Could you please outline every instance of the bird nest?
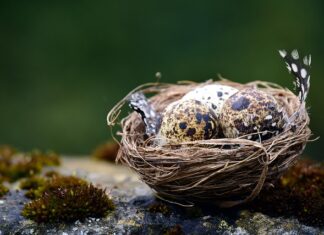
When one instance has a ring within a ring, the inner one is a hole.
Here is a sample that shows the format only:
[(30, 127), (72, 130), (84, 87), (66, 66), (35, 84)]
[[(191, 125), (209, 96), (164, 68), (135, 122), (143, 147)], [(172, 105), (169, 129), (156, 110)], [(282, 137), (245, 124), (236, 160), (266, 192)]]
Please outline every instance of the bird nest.
[(261, 142), (248, 140), (243, 138), (226, 138), (203, 140), (157, 146), (154, 141), (156, 137), (145, 138), (145, 127), (139, 114), (134, 111), (120, 121), (122, 131), (117, 133), (121, 136), (119, 153), (116, 159), (128, 166), (136, 172), (144, 182), (152, 188), (160, 198), (183, 205), (192, 205), (196, 202), (203, 201), (209, 201), (221, 207), (230, 207), (253, 200), (259, 193), (263, 187), (268, 186), (293, 164), (304, 149), (311, 135), (309, 127), (309, 118), (304, 102), (300, 102), (297, 96), (289, 90), (272, 83), (256, 81), (245, 84), (241, 84), (225, 80), (221, 80), (216, 82), (210, 81), (203, 83), (184, 82), (176, 84), (146, 84), (137, 88), (122, 100), (109, 112), (107, 119), (110, 126), (115, 124), (128, 97), (135, 92), (140, 91), (148, 95), (152, 95), (149, 100), (151, 104), (158, 112), (162, 112), (167, 105), (174, 101), (181, 99), (186, 93), (199, 86), (213, 83), (232, 86), (239, 89), (251, 87), (260, 89), (272, 95), (287, 113), (289, 120), (280, 134)]

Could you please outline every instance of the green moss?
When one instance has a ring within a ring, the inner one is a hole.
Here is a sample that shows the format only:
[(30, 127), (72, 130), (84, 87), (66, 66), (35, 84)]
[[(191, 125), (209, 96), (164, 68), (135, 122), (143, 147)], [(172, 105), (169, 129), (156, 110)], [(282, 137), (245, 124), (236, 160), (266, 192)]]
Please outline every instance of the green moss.
[(20, 188), (23, 189), (28, 190), (25, 194), (26, 197), (32, 199), (39, 198), (41, 195), (46, 184), (46, 179), (42, 177), (38, 176), (32, 176), (34, 177), (27, 178), (20, 182)]
[(63, 177), (65, 176), (59, 176), (48, 180), (46, 184), (42, 189), (42, 193), (40, 197), (26, 204), (22, 212), (22, 215), (37, 222), (57, 222), (61, 221), (70, 222), (77, 220), (81, 220), (87, 217), (101, 217), (105, 216), (114, 209), (114, 205), (111, 199), (107, 195), (103, 189), (99, 189), (83, 180), (73, 176)]
[(60, 163), (60, 159), (59, 155), (52, 151), (44, 152), (37, 150), (35, 150), (31, 152), (30, 157), (33, 161), (38, 163), (42, 165), (43, 166), (59, 166), (61, 162)]
[(0, 183), (0, 198), (6, 194), (8, 193), (9, 189)]
[(0, 145), (0, 158), (10, 159), (12, 156), (18, 152), (16, 149), (11, 146), (7, 145)]
[(88, 183), (84, 180), (77, 177), (71, 176), (62, 176), (57, 174), (50, 178), (46, 178), (38, 176), (34, 176), (29, 178), (24, 179), (20, 184), (20, 188), (23, 189), (28, 190), (25, 195), (27, 198), (34, 199), (38, 198), (42, 195), (44, 191), (50, 191), (60, 187), (70, 188), (72, 187), (76, 187), (82, 185), (87, 185)]
[(148, 212), (155, 213), (162, 213), (164, 215), (169, 215), (171, 212), (171, 208), (165, 204), (160, 202), (156, 202), (156, 203), (151, 204), (148, 209), (150, 211)]
[(0, 148), (0, 182), (4, 181), (8, 179), (7, 174), (9, 164), (10, 165), (12, 157), (17, 151), (15, 149), (8, 145), (1, 145)]
[(7, 171), (6, 173), (5, 171), (5, 176), (7, 177), (8, 181), (13, 182), (17, 181), (19, 179), (26, 177), (30, 177), (41, 172), (42, 166), (41, 164), (28, 158), (24, 158), (26, 159), (23, 159), (18, 162), (12, 164), (8, 166)]
[(26, 197), (30, 199), (35, 199), (40, 197), (41, 195), (41, 191), (37, 189), (29, 189), (25, 194)]
[(44, 188), (44, 191), (50, 192), (48, 191), (54, 190), (58, 188), (72, 188), (84, 186), (88, 185), (88, 182), (80, 178), (73, 176), (60, 176), (56, 177), (50, 178)]
[(45, 176), (51, 178), (61, 176), (59, 175), (61, 174), (56, 171), (52, 170), (47, 172), (46, 171)]
[(93, 157), (97, 159), (111, 162), (115, 162), (119, 148), (119, 145), (115, 142), (110, 141), (110, 142), (105, 143), (98, 146), (97, 146), (95, 150), (93, 151), (92, 156)]
[(17, 154), (16, 150), (8, 146), (0, 147), (0, 179), (6, 181), (13, 182), (21, 178), (30, 177), (41, 172), (42, 168), (45, 166), (56, 166), (60, 164), (60, 160), (58, 155), (52, 152), (45, 153), (37, 150), (29, 154), (25, 154), (23, 153)]
[(184, 233), (182, 229), (181, 225), (178, 224), (174, 226), (167, 229), (163, 234), (164, 235), (184, 235)]
[(249, 208), (253, 211), (257, 211), (276, 216), (295, 216), (302, 222), (309, 225), (324, 226), (324, 219), (323, 215), (324, 207), (324, 164), (317, 164), (308, 160), (301, 160), (284, 175), (281, 178), (275, 185), (275, 187), (262, 190), (262, 191), (256, 200), (248, 205), (247, 208)]
[(34, 176), (29, 178), (28, 178), (21, 181), (20, 184), (20, 188), (23, 189), (37, 189), (45, 185), (46, 179), (42, 177), (38, 176)]

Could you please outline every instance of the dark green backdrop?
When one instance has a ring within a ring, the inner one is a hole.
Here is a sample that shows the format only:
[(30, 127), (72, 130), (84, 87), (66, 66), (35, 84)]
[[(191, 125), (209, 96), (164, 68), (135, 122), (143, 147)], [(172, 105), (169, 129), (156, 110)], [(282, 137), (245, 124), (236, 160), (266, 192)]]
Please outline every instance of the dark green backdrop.
[[(6, 3), (2, 0), (0, 15), (0, 143), (10, 143), (22, 149), (47, 148), (70, 154), (86, 154), (97, 144), (111, 137), (106, 124), (106, 115), (109, 109), (131, 89), (142, 83), (155, 81), (154, 75), (157, 70), (163, 73), (163, 82), (174, 82), (178, 80), (188, 80), (203, 81), (215, 76), (219, 73), (235, 81), (246, 82), (257, 79), (271, 81), (292, 88), (292, 80), (278, 54), (276, 49), (285, 48), (289, 49), (298, 48), (301, 52), (313, 54), (311, 92), (308, 102), (312, 121), (311, 126), (316, 136), (324, 134), (323, 116), (324, 42), (324, 1), (278, 1), (159, 1), (103, 0), (101, 1), (13, 1)], [(307, 146), (307, 151), (319, 159), (324, 142), (320, 140)]]

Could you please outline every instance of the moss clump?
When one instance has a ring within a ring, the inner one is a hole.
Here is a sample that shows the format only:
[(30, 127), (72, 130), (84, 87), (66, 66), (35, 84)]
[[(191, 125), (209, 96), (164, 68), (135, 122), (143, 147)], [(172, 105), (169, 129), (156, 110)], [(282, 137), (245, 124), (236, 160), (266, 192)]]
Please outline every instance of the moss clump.
[(11, 146), (7, 145), (0, 145), (0, 158), (9, 159), (15, 154), (18, 152), (16, 149)]
[(4, 175), (6, 179), (10, 182), (14, 182), (18, 180), (19, 179), (26, 177), (30, 177), (41, 172), (42, 166), (41, 164), (28, 158), (23, 158), (25, 159), (22, 159), (18, 162), (9, 165), (6, 171), (4, 171)]
[(35, 199), (40, 197), (41, 195), (41, 191), (37, 189), (29, 189), (25, 194), (26, 197), (30, 199)]
[(6, 194), (8, 193), (9, 189), (0, 183), (0, 198)]
[(119, 148), (119, 145), (115, 142), (110, 141), (110, 142), (105, 143), (98, 146), (97, 146), (95, 150), (93, 151), (92, 156), (97, 159), (111, 162), (115, 162), (115, 160), (117, 156)]
[(1, 145), (0, 148), (0, 182), (7, 180), (7, 175), (6, 173), (8, 169), (6, 168), (10, 165), (11, 159), (11, 157), (18, 151), (12, 147), (8, 145)]
[(57, 174), (50, 178), (44, 178), (39, 176), (35, 176), (28, 178), (24, 179), (20, 184), (20, 188), (23, 189), (28, 190), (25, 195), (27, 198), (34, 199), (38, 198), (42, 196), (43, 192), (48, 191), (54, 190), (57, 188), (62, 187), (69, 188), (76, 187), (82, 185), (87, 185), (88, 183), (84, 180), (77, 177), (71, 176), (62, 176), (57, 173)]
[(44, 192), (52, 192), (50, 191), (55, 190), (58, 188), (74, 188), (78, 187), (87, 186), (88, 184), (88, 182), (80, 178), (73, 176), (60, 176), (56, 177), (50, 178), (44, 187)]
[(20, 188), (23, 189), (28, 190), (25, 194), (26, 197), (32, 199), (34, 199), (40, 197), (44, 188), (46, 184), (46, 179), (42, 177), (38, 176), (32, 176), (34, 177), (27, 178), (20, 182)]
[(60, 157), (58, 154), (52, 151), (44, 152), (37, 150), (35, 150), (30, 153), (30, 157), (33, 161), (38, 163), (42, 165), (43, 166), (58, 166), (61, 164)]
[(26, 204), (22, 212), (22, 215), (37, 222), (58, 222), (62, 221), (67, 222), (72, 222), (76, 220), (81, 220), (87, 217), (102, 217), (106, 215), (115, 208), (111, 199), (107, 195), (103, 189), (99, 189), (83, 180), (73, 176), (63, 177), (65, 176), (59, 176), (48, 180), (45, 186), (44, 186), (40, 197)]
[(61, 174), (56, 171), (52, 170), (47, 172), (46, 171), (45, 176), (50, 178), (55, 177), (61, 176), (59, 175)]
[(293, 167), (276, 183), (274, 188), (264, 189), (255, 201), (249, 204), (247, 208), (249, 208), (253, 211), (257, 211), (276, 216), (296, 216), (299, 220), (299, 221), (309, 225), (324, 226), (324, 218), (323, 214), (324, 208), (324, 164), (316, 164), (308, 160), (301, 160)]
[(8, 146), (0, 147), (0, 179), (11, 182), (13, 182), (21, 178), (33, 176), (34, 175), (40, 173), (40, 172), (44, 166), (56, 166), (60, 164), (60, 160), (58, 155), (52, 152), (45, 153), (37, 150), (32, 152), (28, 154), (24, 153), (17, 154), (16, 150)]
[(183, 235), (185, 234), (182, 229), (181, 225), (178, 224), (174, 226), (167, 229), (163, 234), (164, 235)]
[(171, 213), (171, 208), (165, 204), (160, 202), (156, 202), (156, 203), (151, 204), (148, 209), (149, 212), (154, 213), (162, 213), (164, 215), (170, 215)]

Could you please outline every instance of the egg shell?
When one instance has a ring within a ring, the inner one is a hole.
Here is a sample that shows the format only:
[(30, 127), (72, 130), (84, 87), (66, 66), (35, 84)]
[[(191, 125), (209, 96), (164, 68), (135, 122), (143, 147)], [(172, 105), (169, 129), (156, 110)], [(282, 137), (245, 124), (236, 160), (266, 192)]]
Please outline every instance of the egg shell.
[(178, 143), (190, 141), (210, 139), (217, 134), (218, 127), (215, 115), (213, 111), (205, 104), (199, 101), (195, 100), (180, 100), (177, 102), (171, 103), (165, 110), (162, 115), (162, 120), (161, 127), (159, 132), (158, 137), (163, 139), (169, 143)]
[(187, 93), (182, 99), (184, 100), (188, 100), (192, 99), (200, 101), (207, 104), (214, 112), (217, 117), (218, 117), (221, 111), (222, 107), (224, 103), (227, 99), (238, 91), (237, 89), (229, 86), (216, 84), (209, 84), (211, 85), (207, 85), (200, 87), (199, 87)]
[(246, 135), (246, 138), (252, 140), (265, 140), (270, 138), (275, 135), (279, 134), (283, 129), (284, 121), (284, 117), (282, 109), (273, 96), (257, 89), (247, 88), (236, 93), (225, 102), (220, 114), (219, 122), (224, 136), (228, 138), (235, 138)]

